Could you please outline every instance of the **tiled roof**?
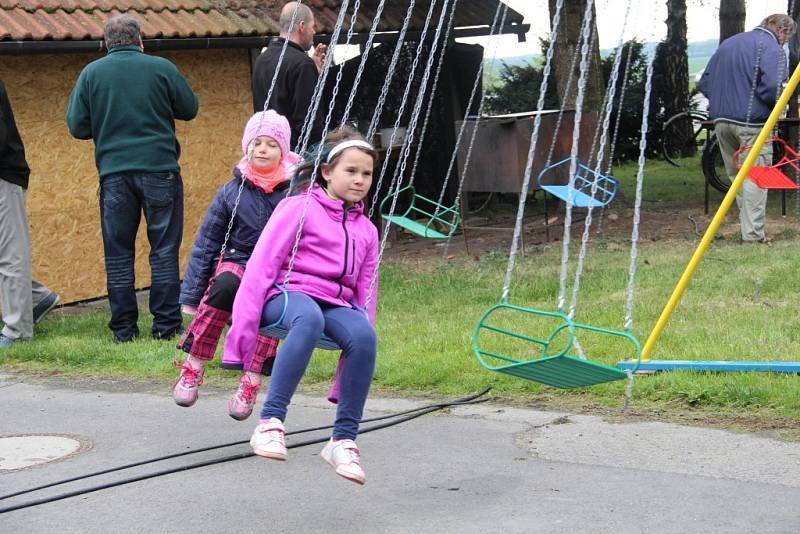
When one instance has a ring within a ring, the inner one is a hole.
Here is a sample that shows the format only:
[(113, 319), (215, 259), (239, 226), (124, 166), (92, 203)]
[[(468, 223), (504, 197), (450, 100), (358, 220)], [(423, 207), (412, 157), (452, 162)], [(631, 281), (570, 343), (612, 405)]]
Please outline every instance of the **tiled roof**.
[(224, 2), (204, 0), (69, 0), (65, 1), (45, 0), (0, 0), (0, 40), (95, 40), (102, 39), (103, 28), (108, 18), (116, 14), (126, 12), (136, 15), (140, 22), (145, 39), (164, 38), (238, 36), (278, 33), (277, 22), (269, 17), (259, 16), (261, 9), (240, 8), (236, 2)]
[[(286, 0), (65, 0), (0, 0), (0, 40), (101, 40), (104, 25), (108, 18), (116, 14), (126, 12), (136, 15), (140, 22), (145, 39), (205, 37), (229, 37), (278, 34), (278, 14)], [(486, 25), (491, 23), (498, 0), (460, 0), (456, 18), (456, 27)], [(313, 8), (317, 16), (320, 33), (330, 33), (336, 20), (341, 0), (307, 0), (306, 4)], [(395, 0), (387, 0), (379, 31), (399, 30), (409, 3)], [(370, 27), (379, 0), (362, 0), (356, 31), (367, 31)], [(421, 0), (416, 3), (411, 29), (421, 29), (431, 0)], [(522, 16), (509, 10), (508, 23), (522, 23)]]

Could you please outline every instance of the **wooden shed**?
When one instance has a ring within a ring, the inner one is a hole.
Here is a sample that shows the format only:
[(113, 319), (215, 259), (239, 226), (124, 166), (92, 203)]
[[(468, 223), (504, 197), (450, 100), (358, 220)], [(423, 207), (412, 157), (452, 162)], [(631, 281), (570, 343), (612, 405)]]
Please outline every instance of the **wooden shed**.
[[(0, 77), (7, 86), (32, 171), (28, 200), (34, 276), (61, 294), (63, 303), (105, 296), (106, 290), (97, 193), (99, 188), (92, 141), (77, 141), (69, 135), (64, 118), (69, 95), (83, 66), (103, 55), (102, 28), (109, 17), (122, 11), (135, 15), (141, 22), (146, 52), (168, 58), (178, 66), (198, 95), (201, 107), (196, 119), (188, 123), (178, 122), (177, 130), (182, 149), (181, 164), (185, 190), (185, 221), (181, 269), (208, 204), (217, 188), (230, 178), (230, 170), (237, 160), (242, 129), (253, 110), (250, 80), (252, 61), (271, 36), (278, 35), (278, 14), (285, 0), (238, 1), (182, 0), (0, 0)], [(452, 37), (486, 35), (499, 0), (460, 0)], [(318, 40), (325, 41), (335, 23), (342, 0), (311, 0), (307, 3), (316, 11), (319, 29)], [(381, 21), (379, 41), (389, 41), (401, 25), (409, 2), (387, 2)], [(148, 246), (143, 230), (137, 238), (136, 286), (149, 287)], [(363, 0), (358, 18), (355, 42), (364, 42), (379, 1)], [(410, 29), (410, 38), (422, 28), (431, 0), (417, 1)], [(502, 33), (517, 33), (522, 39), (528, 28), (520, 15), (510, 10)]]

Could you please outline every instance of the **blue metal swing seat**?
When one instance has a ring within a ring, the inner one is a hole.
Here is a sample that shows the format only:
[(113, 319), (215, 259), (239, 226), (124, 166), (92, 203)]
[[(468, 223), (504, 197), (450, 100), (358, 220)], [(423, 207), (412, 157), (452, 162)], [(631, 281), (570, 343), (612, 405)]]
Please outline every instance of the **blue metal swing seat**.
[[(384, 198), (380, 205), (380, 212), (382, 218), (413, 233), (422, 237), (438, 239), (448, 239), (457, 228), (460, 220), (459, 210), (454, 206), (450, 207), (442, 205), (421, 195), (417, 195), (413, 186), (406, 186)], [(391, 206), (392, 199), (404, 193), (410, 194), (410, 205), (401, 215), (389, 213)], [(440, 231), (433, 227), (435, 222), (445, 231)]]
[[(280, 339), (284, 339), (288, 333), (288, 329), (282, 325), (283, 320), (285, 316), (288, 303), (288, 292), (284, 286), (275, 283), (275, 287), (281, 291), (283, 299), (283, 308), (280, 317), (274, 323), (270, 323), (265, 317), (262, 310), (261, 325), (259, 329), (260, 334), (266, 336)], [(323, 333), (316, 344), (316, 348), (324, 350), (333, 350), (331, 351), (341, 350), (341, 347), (331, 338)]]
[(601, 174), (576, 161), (576, 170), (572, 186), (568, 185), (552, 185), (542, 181), (547, 179), (552, 171), (570, 162), (570, 157), (544, 168), (537, 177), (538, 186), (543, 190), (572, 205), (579, 208), (597, 208), (607, 206), (614, 198), (617, 191), (617, 181), (612, 177)]

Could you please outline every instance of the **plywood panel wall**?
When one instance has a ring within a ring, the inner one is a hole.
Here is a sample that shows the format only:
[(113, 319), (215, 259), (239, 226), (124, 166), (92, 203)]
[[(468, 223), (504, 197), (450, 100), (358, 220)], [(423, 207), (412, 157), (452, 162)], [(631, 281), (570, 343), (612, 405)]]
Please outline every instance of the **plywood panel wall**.
[[(70, 136), (64, 119), (69, 95), (82, 68), (101, 54), (53, 54), (55, 55), (3, 56), (0, 62), (0, 77), (6, 84), (32, 171), (28, 202), (34, 276), (60, 294), (64, 303), (104, 296), (106, 292), (102, 241), (99, 222), (98, 181), (92, 141), (77, 141)], [(200, 99), (200, 110), (197, 118), (189, 123), (178, 121), (177, 130), (182, 149), (181, 164), (185, 190), (184, 238), (181, 254), (181, 273), (185, 267), (187, 255), (209, 203), (219, 186), (230, 178), (230, 171), (239, 156), (242, 130), (252, 111), (249, 62), (247, 50), (216, 50), (212, 51), (178, 51), (159, 54), (173, 61), (187, 78)], [(143, 220), (137, 239), (136, 287), (149, 287), (148, 245)]]

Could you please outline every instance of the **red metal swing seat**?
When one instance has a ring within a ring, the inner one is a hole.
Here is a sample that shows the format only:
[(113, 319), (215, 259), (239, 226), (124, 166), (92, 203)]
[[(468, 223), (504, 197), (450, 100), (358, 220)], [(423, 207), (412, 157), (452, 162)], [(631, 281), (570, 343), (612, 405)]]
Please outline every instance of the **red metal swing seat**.
[[(781, 169), (788, 166), (800, 172), (800, 156), (785, 140), (775, 137), (766, 142), (779, 144), (783, 152), (781, 157), (775, 164), (768, 166), (753, 166), (748, 173), (748, 178), (759, 187), (763, 189), (770, 189), (783, 190), (798, 189), (798, 184), (788, 177)], [(737, 168), (741, 168), (739, 161), (739, 155), (743, 152), (750, 149), (753, 145), (748, 145), (741, 148), (734, 153), (732, 159)]]

